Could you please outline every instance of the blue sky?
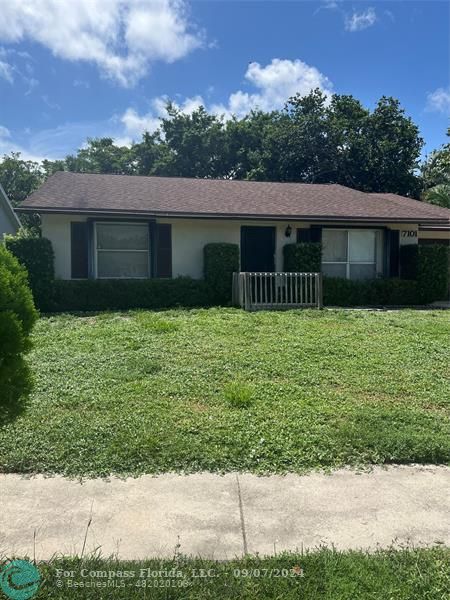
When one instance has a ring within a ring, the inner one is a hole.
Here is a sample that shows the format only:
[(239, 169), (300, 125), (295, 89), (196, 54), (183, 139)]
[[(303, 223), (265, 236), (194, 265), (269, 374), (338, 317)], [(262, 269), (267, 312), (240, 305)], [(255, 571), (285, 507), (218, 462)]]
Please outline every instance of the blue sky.
[(251, 108), (280, 108), (288, 96), (319, 86), (327, 93), (353, 94), (371, 109), (382, 94), (399, 98), (406, 111), (419, 126), (426, 143), (425, 153), (445, 142), (450, 112), (450, 2), (438, 1), (272, 1), (94, 0), (0, 0), (0, 152), (21, 151), (26, 158), (61, 158), (82, 145), (86, 138), (107, 135), (126, 145), (139, 138), (143, 131), (155, 129), (167, 98), (173, 99), (183, 110), (190, 111), (202, 104), (216, 114), (244, 116)]

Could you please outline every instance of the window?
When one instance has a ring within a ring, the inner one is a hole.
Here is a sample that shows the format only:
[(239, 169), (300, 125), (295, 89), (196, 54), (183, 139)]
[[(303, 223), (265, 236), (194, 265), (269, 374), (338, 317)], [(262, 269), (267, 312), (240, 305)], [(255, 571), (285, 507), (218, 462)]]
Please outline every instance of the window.
[(148, 223), (95, 223), (95, 241), (96, 277), (101, 278), (148, 278), (150, 274), (149, 237)]
[(373, 279), (382, 273), (382, 231), (378, 230), (356, 229), (345, 230), (341, 229), (323, 229), (322, 236), (323, 249), (322, 264), (323, 273), (328, 276), (352, 279)]

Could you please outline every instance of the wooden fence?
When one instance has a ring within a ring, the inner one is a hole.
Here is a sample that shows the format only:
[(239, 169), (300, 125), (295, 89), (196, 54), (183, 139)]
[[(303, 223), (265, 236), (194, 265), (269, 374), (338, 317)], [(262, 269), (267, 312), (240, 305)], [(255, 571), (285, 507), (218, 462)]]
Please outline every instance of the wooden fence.
[(232, 299), (233, 305), (242, 307), (246, 310), (288, 309), (292, 308), (311, 307), (323, 308), (322, 273), (261, 272), (240, 272), (233, 274)]

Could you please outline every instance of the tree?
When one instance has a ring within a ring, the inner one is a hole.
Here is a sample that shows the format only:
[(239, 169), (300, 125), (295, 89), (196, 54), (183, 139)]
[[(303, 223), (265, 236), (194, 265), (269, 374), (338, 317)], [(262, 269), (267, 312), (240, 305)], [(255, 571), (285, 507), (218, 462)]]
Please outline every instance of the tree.
[[(422, 195), (423, 200), (443, 207), (450, 208), (450, 142), (440, 148), (432, 152), (422, 166), (422, 172), (423, 184), (425, 189)], [(450, 137), (450, 127), (446, 135)]]
[(426, 202), (443, 207), (450, 209), (450, 183), (441, 183), (430, 188), (423, 193), (423, 198)]
[(39, 163), (33, 161), (21, 159), (21, 154), (18, 152), (12, 152), (8, 155), (4, 155), (0, 165), (0, 182), (12, 204), (16, 206), (21, 202), (42, 183), (44, 177), (41, 169)]
[(87, 147), (79, 149), (76, 155), (70, 155), (66, 157), (65, 162), (67, 170), (76, 172), (91, 173), (133, 174), (132, 155), (130, 148), (123, 146), (116, 146), (112, 138), (104, 137), (106, 138), (88, 138), (87, 143)]
[(226, 139), (223, 121), (217, 116), (208, 114), (202, 105), (190, 114), (185, 114), (169, 102), (166, 108), (168, 116), (161, 119), (161, 138), (159, 143), (165, 147), (165, 152), (161, 152), (151, 172), (158, 175), (209, 178), (222, 177), (225, 170), (223, 161)]

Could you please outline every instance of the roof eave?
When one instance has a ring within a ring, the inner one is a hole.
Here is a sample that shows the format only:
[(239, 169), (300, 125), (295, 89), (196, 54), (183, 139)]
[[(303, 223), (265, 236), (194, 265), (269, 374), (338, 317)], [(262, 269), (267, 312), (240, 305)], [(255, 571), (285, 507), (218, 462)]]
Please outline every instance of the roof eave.
[(422, 223), (449, 224), (449, 220), (443, 217), (426, 217), (422, 216), (408, 217), (399, 217), (395, 216), (381, 217), (343, 215), (305, 215), (297, 214), (285, 215), (263, 214), (229, 213), (199, 213), (160, 211), (142, 211), (136, 210), (130, 211), (114, 209), (92, 209), (56, 208), (33, 206), (20, 206), (15, 208), (15, 212), (25, 213), (77, 214), (97, 216), (113, 215), (131, 217), (165, 218), (222, 219), (268, 220), (287, 221), (291, 220), (302, 221), (342, 221), (380, 223), (406, 223), (415, 224)]

